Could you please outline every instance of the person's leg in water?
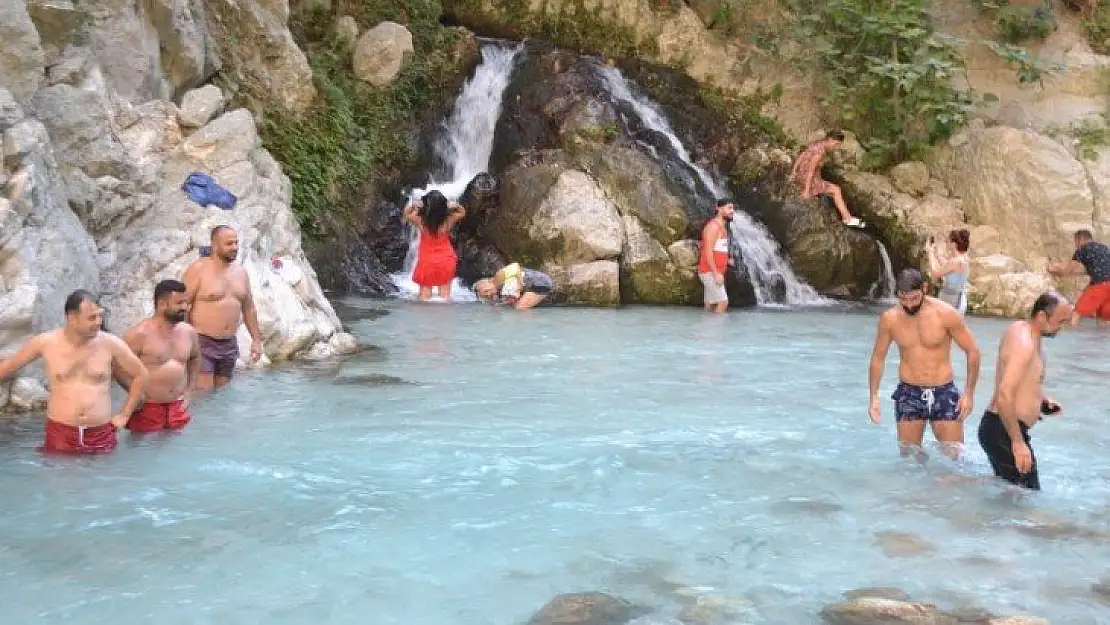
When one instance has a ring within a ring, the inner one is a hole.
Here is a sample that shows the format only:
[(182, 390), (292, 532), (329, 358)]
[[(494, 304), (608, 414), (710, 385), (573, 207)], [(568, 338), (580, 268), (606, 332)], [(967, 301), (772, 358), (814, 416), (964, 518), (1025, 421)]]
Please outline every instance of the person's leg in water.
[(431, 298), (432, 294), (432, 287), (420, 286), (418, 298), (420, 301), (425, 302)]
[(448, 283), (442, 284), (437, 287), (437, 294), (443, 299), (449, 301), (451, 300), (452, 283), (450, 280)]
[(919, 462), (924, 462), (928, 457), (922, 446), (927, 413), (927, 408), (921, 398), (922, 388), (900, 382), (891, 397), (895, 403), (896, 424), (900, 456), (904, 458), (911, 455)]
[(515, 310), (527, 310), (536, 306), (546, 299), (547, 295), (530, 291), (523, 293), (514, 305)]
[(959, 460), (963, 450), (964, 442), (964, 427), (959, 418), (959, 403), (960, 397), (958, 389), (953, 382), (927, 390), (932, 393), (932, 403), (927, 409), (929, 413), (927, 416), (935, 438), (946, 456), (953, 460)]

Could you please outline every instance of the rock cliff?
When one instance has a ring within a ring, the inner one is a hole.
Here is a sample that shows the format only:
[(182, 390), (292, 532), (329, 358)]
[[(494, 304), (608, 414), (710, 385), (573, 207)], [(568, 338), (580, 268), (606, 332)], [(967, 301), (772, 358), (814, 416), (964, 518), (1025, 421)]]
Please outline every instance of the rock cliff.
[[(281, 166), (261, 145), (253, 115), (244, 108), (229, 108), (226, 92), (211, 84), (196, 89), (219, 68), (265, 80), (234, 83), (281, 107), (300, 108), (314, 96), (305, 60), (284, 28), (285, 2), (140, 2), (120, 0), (75, 5), (61, 0), (3, 1), (4, 54), (0, 55), (0, 131), (3, 135), (3, 166), (0, 170), (0, 353), (9, 354), (30, 335), (61, 324), (63, 298), (76, 287), (98, 292), (109, 332), (119, 333), (153, 311), (152, 290), (158, 279), (180, 277), (216, 224), (230, 224), (240, 232), (240, 259), (251, 278), (268, 359), (284, 359), (299, 355), (317, 358), (355, 348), (323, 293), (301, 247), (300, 231), (290, 208), (292, 187)], [(239, 198), (233, 210), (197, 206), (181, 189), (186, 177), (193, 171), (207, 173)], [(42, 398), (41, 386), (27, 377), (4, 383), (0, 403), (28, 409)], [(228, 28), (253, 35), (240, 40), (234, 54), (221, 49), (219, 33)], [(243, 327), (239, 337), (245, 354), (249, 340)]]

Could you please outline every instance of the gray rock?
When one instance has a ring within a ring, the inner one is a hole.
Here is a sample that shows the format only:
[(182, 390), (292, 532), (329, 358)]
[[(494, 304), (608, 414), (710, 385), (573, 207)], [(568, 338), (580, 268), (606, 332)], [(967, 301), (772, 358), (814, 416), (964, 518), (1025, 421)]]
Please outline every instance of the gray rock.
[(47, 85), (66, 84), (78, 87), (85, 77), (86, 68), (90, 60), (89, 52), (82, 48), (70, 48), (59, 62), (49, 68), (47, 76)]
[(358, 40), (359, 32), (359, 26), (353, 17), (349, 16), (341, 16), (336, 21), (334, 28), (336, 37), (340, 40), (349, 43), (353, 43)]
[(930, 179), (928, 168), (924, 163), (913, 161), (898, 164), (892, 168), (889, 175), (895, 188), (902, 192), (919, 197), (924, 194), (929, 187)]
[(358, 39), (353, 52), (353, 69), (356, 76), (360, 79), (381, 88), (391, 83), (400, 72), (407, 57), (414, 53), (413, 38), (407, 28), (394, 22), (385, 21), (380, 23), (366, 32)]
[(178, 118), (182, 126), (192, 128), (198, 128), (208, 123), (214, 116), (220, 112), (224, 105), (224, 97), (220, 88), (214, 85), (208, 85), (189, 91), (183, 96)]
[(45, 66), (50, 67), (60, 62), (67, 47), (78, 42), (82, 16), (71, 0), (28, 0), (27, 9), (39, 35), (44, 52)]
[(8, 89), (17, 102), (26, 103), (42, 83), (45, 62), (45, 58), (38, 32), (27, 10), (26, 3), (22, 0), (0, 0), (0, 43), (0, 88)]
[(0, 134), (24, 118), (24, 113), (20, 105), (16, 101), (12, 94), (8, 89), (0, 88)]

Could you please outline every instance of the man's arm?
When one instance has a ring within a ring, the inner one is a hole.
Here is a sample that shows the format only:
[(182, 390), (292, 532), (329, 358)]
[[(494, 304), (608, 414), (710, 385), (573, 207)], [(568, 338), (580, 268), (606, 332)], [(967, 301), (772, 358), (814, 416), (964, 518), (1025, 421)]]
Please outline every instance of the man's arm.
[(1047, 270), (1050, 274), (1058, 277), (1081, 276), (1086, 274), (1086, 269), (1083, 264), (1074, 259), (1067, 260), (1053, 261), (1048, 263)]
[(877, 397), (886, 358), (892, 339), (892, 333), (890, 328), (888, 315), (884, 313), (879, 317), (877, 331), (869, 366), (869, 397), (873, 400)]
[(190, 396), (194, 393), (196, 386), (196, 382), (199, 376), (201, 361), (201, 355), (198, 334), (194, 328), (190, 327), (189, 330), (191, 337), (191, 345), (189, 358), (187, 362), (187, 382), (185, 392), (186, 396)]
[[(127, 330), (122, 337), (123, 341), (134, 354), (141, 359), (141, 349), (143, 338), (138, 325)], [(131, 374), (116, 365), (113, 372), (117, 382), (123, 388), (129, 391), (133, 380)]]
[(187, 317), (191, 324), (194, 310), (195, 302), (199, 288), (200, 280), (200, 261), (198, 260), (190, 264), (186, 269), (182, 277), (182, 281), (185, 285), (186, 289), (186, 296), (189, 307)]
[(42, 346), (43, 342), (42, 335), (35, 335), (30, 338), (12, 355), (8, 358), (0, 361), (0, 381), (4, 380), (37, 359), (42, 356)]
[(950, 335), (959, 347), (965, 352), (967, 361), (967, 376), (964, 396), (969, 398), (973, 397), (976, 387), (981, 361), (981, 354), (972, 334), (969, 329), (963, 316), (954, 310), (945, 312), (949, 319)]
[(252, 359), (256, 359), (255, 353), (261, 355), (262, 345), (262, 339), (258, 320), (257, 316), (257, 312), (249, 277), (245, 269), (241, 269), (243, 273), (245, 290), (245, 294), (243, 304), (243, 315), (244, 321), (252, 341), (251, 349), (252, 355)]
[(127, 400), (118, 415), (123, 418), (121, 423), (117, 423), (117, 427), (122, 427), (137, 408), (141, 400), (148, 377), (147, 368), (123, 340), (110, 334), (106, 334), (113, 357), (114, 364), (130, 377)]

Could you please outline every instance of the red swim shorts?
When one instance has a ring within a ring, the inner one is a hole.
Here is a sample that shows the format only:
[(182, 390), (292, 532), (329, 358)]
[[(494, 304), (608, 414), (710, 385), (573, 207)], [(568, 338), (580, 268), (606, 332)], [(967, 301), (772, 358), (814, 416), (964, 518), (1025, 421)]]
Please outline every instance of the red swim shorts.
[(1087, 285), (1076, 302), (1075, 312), (1082, 317), (1094, 317), (1104, 320), (1110, 320), (1110, 281)]
[(138, 410), (133, 413), (126, 426), (127, 429), (134, 433), (145, 433), (159, 431), (167, 429), (180, 430), (191, 421), (191, 417), (183, 400), (179, 399), (168, 403), (145, 402)]
[(112, 452), (117, 444), (116, 428), (111, 422), (99, 426), (87, 427), (81, 427), (64, 424), (47, 418), (45, 426), (45, 437), (44, 444), (37, 449), (42, 452), (55, 453), (105, 453)]

